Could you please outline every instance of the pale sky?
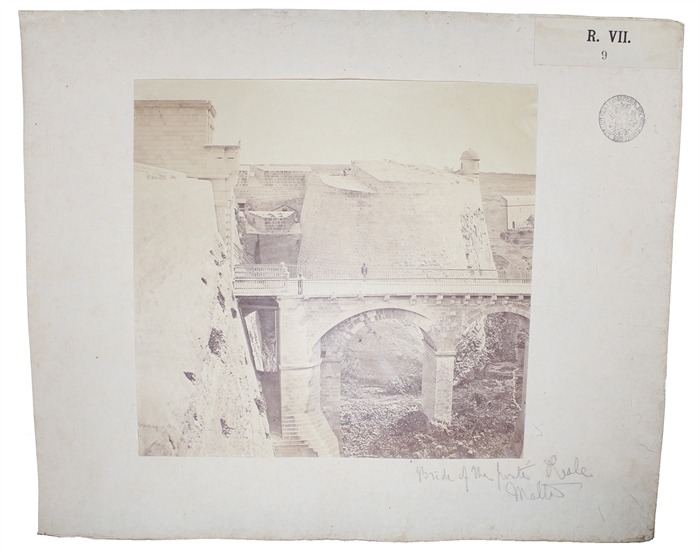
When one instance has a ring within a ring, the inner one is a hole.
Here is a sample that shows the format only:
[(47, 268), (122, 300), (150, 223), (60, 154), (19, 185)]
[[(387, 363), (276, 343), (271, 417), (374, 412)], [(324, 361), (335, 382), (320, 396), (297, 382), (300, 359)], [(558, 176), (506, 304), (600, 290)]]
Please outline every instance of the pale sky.
[(348, 164), (353, 160), (375, 160), (388, 159), (404, 163), (425, 164), (441, 169), (445, 167), (459, 168), (461, 152), (471, 148), (480, 155), (482, 172), (519, 173), (536, 174), (537, 87), (532, 85), (485, 84), (477, 83), (339, 80), (333, 81), (257, 80), (199, 81), (189, 80), (135, 81), (136, 100), (210, 100), (216, 109), (214, 144), (241, 144), (240, 163), (248, 164)]

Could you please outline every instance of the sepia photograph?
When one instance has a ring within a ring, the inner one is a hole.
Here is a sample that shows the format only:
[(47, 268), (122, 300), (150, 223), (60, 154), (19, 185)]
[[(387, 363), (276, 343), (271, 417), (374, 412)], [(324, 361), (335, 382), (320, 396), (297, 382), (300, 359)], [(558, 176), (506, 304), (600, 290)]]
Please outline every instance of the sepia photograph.
[(525, 423), (535, 204), (537, 86), (483, 83), (351, 80), (143, 80), (135, 82), (134, 125), (134, 236), (136, 363), (139, 454), (149, 456), (315, 457), (427, 459), (521, 458)]

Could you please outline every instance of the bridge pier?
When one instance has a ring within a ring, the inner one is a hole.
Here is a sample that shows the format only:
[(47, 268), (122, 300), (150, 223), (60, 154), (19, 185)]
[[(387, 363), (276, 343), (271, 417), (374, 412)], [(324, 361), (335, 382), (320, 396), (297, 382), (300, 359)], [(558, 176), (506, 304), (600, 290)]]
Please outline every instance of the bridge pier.
[(520, 411), (515, 423), (515, 434), (510, 446), (515, 453), (522, 453), (524, 444), (526, 397), (527, 384), (528, 366), (528, 362), (529, 340), (523, 352), (519, 353), (522, 358), (523, 370), (523, 380), (521, 386), (521, 397)]
[(455, 355), (455, 351), (439, 351), (425, 340), (425, 353), (423, 366), (422, 389), (422, 401), (423, 411), (429, 420), (442, 422), (448, 425), (451, 421)]
[(321, 409), (321, 369), (320, 348), (317, 346), (309, 352), (307, 346), (305, 309), (300, 299), (288, 298), (279, 298), (280, 318), (279, 334), (282, 441), (275, 446), (275, 451), (278, 456), (304, 456), (339, 457), (339, 443)]
[(342, 442), (342, 432), (340, 420), (341, 400), (341, 365), (342, 359), (323, 358), (321, 365), (321, 406), (328, 422), (339, 442)]

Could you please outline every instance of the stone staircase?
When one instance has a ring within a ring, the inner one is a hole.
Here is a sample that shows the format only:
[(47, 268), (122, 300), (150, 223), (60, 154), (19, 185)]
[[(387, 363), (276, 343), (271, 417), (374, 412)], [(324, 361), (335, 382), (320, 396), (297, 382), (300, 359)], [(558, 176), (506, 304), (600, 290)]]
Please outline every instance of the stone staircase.
[(337, 438), (320, 410), (312, 412), (286, 416), (282, 418), (282, 440), (275, 443), (274, 449), (277, 457), (339, 457), (339, 447)]

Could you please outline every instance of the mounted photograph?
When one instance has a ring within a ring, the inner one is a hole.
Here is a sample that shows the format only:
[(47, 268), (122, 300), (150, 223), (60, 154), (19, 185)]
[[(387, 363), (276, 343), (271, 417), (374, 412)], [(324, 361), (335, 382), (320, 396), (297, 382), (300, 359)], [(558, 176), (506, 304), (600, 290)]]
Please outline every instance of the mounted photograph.
[(314, 457), (429, 459), (516, 459), (522, 457), (526, 407), (535, 203), (538, 86), (534, 85), (449, 82), (344, 80), (141, 80), (134, 83), (134, 262), (138, 451), (143, 456)]

